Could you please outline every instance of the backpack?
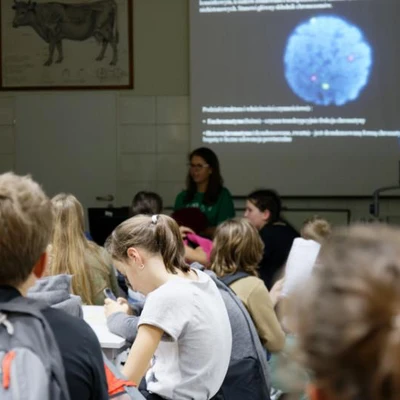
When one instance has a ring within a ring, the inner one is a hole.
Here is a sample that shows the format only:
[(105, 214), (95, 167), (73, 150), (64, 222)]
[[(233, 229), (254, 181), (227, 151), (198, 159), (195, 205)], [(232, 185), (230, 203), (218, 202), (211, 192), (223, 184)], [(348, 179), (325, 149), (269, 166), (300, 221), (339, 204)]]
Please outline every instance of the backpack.
[(103, 354), (103, 358), (106, 377), (107, 381), (109, 398), (116, 400), (143, 400), (145, 399), (132, 382), (128, 381), (113, 363)]
[(70, 400), (69, 391), (66, 381), (62, 358), (51, 328), (41, 312), (47, 305), (28, 298), (18, 297), (6, 303), (0, 303), (0, 399), (5, 400)]
[(225, 285), (229, 287), (231, 284), (243, 278), (250, 276), (249, 274), (243, 271), (239, 271), (234, 274), (230, 275), (226, 275), (224, 276), (219, 278)]
[(241, 359), (231, 361), (224, 381), (219, 391), (213, 398), (213, 400), (270, 400), (269, 390), (270, 386), (269, 379), (269, 374), (266, 355), (253, 322), (250, 316), (241, 301), (229, 287), (230, 284), (250, 275), (244, 272), (239, 272), (235, 274), (219, 278), (219, 282), (213, 279), (219, 290), (225, 290), (236, 304), (243, 315), (250, 334), (253, 347), (257, 356), (255, 357), (248, 357)]

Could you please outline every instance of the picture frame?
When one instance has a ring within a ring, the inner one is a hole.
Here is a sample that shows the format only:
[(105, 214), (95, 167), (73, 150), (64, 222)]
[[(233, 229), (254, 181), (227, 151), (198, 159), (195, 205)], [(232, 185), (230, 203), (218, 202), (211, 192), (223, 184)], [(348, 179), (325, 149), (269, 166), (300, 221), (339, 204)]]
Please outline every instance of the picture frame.
[(0, 8), (0, 91), (57, 90), (105, 90), (134, 89), (133, 34), (133, 0), (1, 0)]

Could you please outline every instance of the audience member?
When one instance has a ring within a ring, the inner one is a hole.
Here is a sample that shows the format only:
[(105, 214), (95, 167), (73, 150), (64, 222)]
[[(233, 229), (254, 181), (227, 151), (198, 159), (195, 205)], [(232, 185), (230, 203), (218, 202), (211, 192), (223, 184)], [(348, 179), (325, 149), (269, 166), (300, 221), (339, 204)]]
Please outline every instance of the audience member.
[(222, 383), (228, 368), (231, 351), (232, 336), (228, 315), (219, 291), (212, 280), (203, 272), (191, 270), (184, 260), (184, 247), (177, 224), (169, 217), (162, 215), (145, 216), (139, 215), (124, 222), (118, 226), (108, 240), (107, 247), (119, 271), (124, 275), (135, 290), (147, 295), (146, 301), (139, 320), (137, 335), (123, 370), (124, 375), (138, 384), (146, 374), (147, 389), (153, 398), (175, 399), (180, 398), (209, 399), (216, 394)]
[(263, 256), (260, 262), (260, 276), (269, 290), (271, 289), (278, 273), (285, 263), (291, 248), (294, 239), (299, 236), (295, 229), (286, 222), (281, 216), (281, 201), (277, 192), (269, 189), (255, 191), (247, 197), (245, 216), (258, 231), (264, 244), (264, 251)]
[(293, 303), (293, 315), (298, 335), (299, 346), (305, 367), (311, 371), (313, 379), (309, 387), (309, 395), (312, 400), (351, 400), (355, 399), (372, 400), (391, 400), (398, 399), (400, 391), (399, 355), (400, 347), (399, 337), (400, 321), (400, 230), (377, 225), (352, 226), (335, 232), (321, 249), (321, 263), (315, 270), (306, 290), (301, 292)]
[[(2, 222), (0, 226), (0, 303), (12, 304), (23, 301), (29, 290), (42, 275), (46, 267), (47, 259), (46, 249), (51, 237), (53, 226), (53, 217), (51, 203), (40, 187), (28, 177), (21, 177), (10, 173), (0, 175), (0, 218)], [(53, 334), (61, 355), (63, 366), (55, 365), (55, 368), (64, 368), (70, 398), (84, 400), (108, 400), (107, 386), (100, 346), (94, 333), (82, 319), (75, 318), (64, 312), (51, 307), (44, 306), (40, 312), (49, 325)], [(35, 300), (30, 300), (30, 304), (36, 304), (41, 308)], [(55, 379), (50, 371), (49, 379)], [(49, 392), (46, 399), (52, 396)], [(11, 377), (11, 384), (15, 378)], [(21, 390), (22, 386), (17, 389)]]
[(134, 216), (142, 214), (147, 215), (151, 215), (158, 214), (162, 213), (163, 209), (163, 201), (161, 197), (157, 193), (149, 191), (139, 191), (134, 197), (132, 201), (131, 210), (131, 216)]
[(95, 243), (86, 239), (84, 232), (84, 213), (82, 205), (73, 195), (61, 193), (53, 198), (52, 201), (55, 217), (53, 232), (51, 243), (51, 260), (49, 264), (49, 275), (54, 275), (67, 274), (72, 275), (72, 290), (74, 294), (80, 296), (84, 304), (93, 305), (103, 305), (105, 297), (103, 290), (108, 287), (115, 293), (118, 293), (118, 288), (115, 271), (112, 265), (112, 261), (106, 250)]
[(301, 235), (304, 239), (313, 240), (321, 244), (331, 236), (332, 230), (331, 224), (326, 220), (320, 217), (315, 215), (305, 221), (301, 229)]
[[(234, 280), (228, 283), (231, 288), (243, 302), (253, 320), (261, 340), (266, 349), (272, 352), (281, 350), (284, 344), (285, 336), (276, 316), (271, 298), (263, 281), (257, 277), (258, 264), (262, 257), (263, 251), (263, 244), (257, 231), (246, 219), (236, 219), (223, 222), (217, 229), (214, 241), (214, 245), (211, 257), (211, 270), (224, 281), (224, 277), (232, 276)], [(234, 276), (239, 273), (243, 274), (237, 276), (238, 280)]]
[(202, 147), (191, 152), (189, 156), (189, 170), (186, 183), (186, 190), (182, 191), (176, 198), (174, 209), (175, 211), (184, 208), (191, 207), (198, 208), (206, 215), (209, 225), (207, 229), (203, 232), (195, 232), (212, 238), (217, 225), (225, 220), (235, 216), (235, 211), (233, 201), (230, 192), (223, 185), (223, 179), (221, 175), (219, 161), (215, 153), (210, 148)]
[[(205, 271), (213, 280), (219, 290), (227, 309), (232, 331), (232, 351), (228, 371), (220, 390), (213, 400), (225, 399), (256, 400), (269, 400), (269, 388), (270, 384), (269, 371), (264, 349), (259, 339), (258, 334), (249, 314), (241, 301), (226, 285), (222, 283), (212, 271), (204, 269), (203, 265), (195, 263), (190, 267)], [(124, 307), (120, 307), (117, 303), (109, 301), (105, 306), (108, 326), (111, 332), (123, 337), (132, 344), (135, 339), (137, 332), (137, 325), (140, 317), (134, 314), (134, 310), (127, 308), (125, 299), (118, 299)], [(249, 386), (249, 382), (254, 383)]]

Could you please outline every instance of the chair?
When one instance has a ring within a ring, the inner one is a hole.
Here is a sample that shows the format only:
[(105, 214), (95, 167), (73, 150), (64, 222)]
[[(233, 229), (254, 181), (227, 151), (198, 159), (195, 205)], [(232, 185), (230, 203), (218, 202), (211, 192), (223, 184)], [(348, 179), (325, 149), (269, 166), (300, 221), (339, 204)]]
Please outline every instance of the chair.
[(88, 208), (89, 230), (92, 238), (98, 245), (103, 246), (105, 241), (116, 227), (121, 223), (130, 217), (129, 207), (109, 207), (107, 208)]

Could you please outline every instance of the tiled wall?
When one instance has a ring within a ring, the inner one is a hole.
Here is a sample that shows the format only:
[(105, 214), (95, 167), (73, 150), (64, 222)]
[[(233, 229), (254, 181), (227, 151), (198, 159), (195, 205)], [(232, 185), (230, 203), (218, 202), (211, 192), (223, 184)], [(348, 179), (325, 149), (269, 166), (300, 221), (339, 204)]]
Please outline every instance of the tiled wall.
[(189, 100), (187, 96), (128, 96), (121, 94), (119, 98), (118, 117), (118, 163), (117, 194), (118, 204), (129, 204), (134, 193), (140, 190), (154, 190), (161, 194), (167, 207), (172, 205), (176, 194), (183, 188), (186, 171), (187, 155), (190, 147), (189, 128)]

